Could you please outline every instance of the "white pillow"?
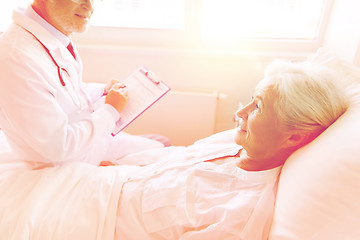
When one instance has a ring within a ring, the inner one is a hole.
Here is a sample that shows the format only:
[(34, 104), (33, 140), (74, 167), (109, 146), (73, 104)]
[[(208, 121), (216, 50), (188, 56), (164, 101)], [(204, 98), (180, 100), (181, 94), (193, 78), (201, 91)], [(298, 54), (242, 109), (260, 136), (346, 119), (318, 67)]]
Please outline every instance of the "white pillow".
[(9, 152), (10, 150), (11, 152), (10, 147), (5, 136), (5, 135), (1, 129), (0, 131), (0, 153), (5, 152)]
[(269, 240), (291, 240), (298, 239), (335, 240), (360, 239), (360, 104), (353, 104), (346, 113), (342, 116), (320, 136), (311, 143), (293, 154), (287, 161), (284, 166), (280, 177), (274, 216)]

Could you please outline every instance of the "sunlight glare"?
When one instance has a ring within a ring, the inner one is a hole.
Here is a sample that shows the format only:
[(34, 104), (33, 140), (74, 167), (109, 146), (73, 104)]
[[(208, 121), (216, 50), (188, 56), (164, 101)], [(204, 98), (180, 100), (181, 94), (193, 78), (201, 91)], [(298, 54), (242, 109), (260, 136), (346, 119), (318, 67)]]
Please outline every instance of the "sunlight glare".
[(32, 1), (28, 0), (13, 0), (11, 1), (1, 1), (0, 4), (0, 31), (2, 31), (6, 29), (10, 24), (12, 21), (12, 11), (9, 11), (19, 6), (24, 7), (28, 5)]
[(204, 41), (224, 43), (232, 43), (237, 41), (242, 38), (284, 38), (307, 39), (315, 38), (317, 33), (323, 10), (325, 0), (293, 0), (289, 1), (273, 0), (225, 0), (221, 1), (211, 0), (204, 0), (202, 20), (202, 37)]

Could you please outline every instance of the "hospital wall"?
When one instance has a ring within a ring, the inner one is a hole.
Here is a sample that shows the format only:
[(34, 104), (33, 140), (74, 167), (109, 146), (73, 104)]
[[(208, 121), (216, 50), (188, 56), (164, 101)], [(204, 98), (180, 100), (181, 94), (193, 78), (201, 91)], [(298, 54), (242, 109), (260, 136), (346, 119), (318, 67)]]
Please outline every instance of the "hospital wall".
[[(219, 96), (215, 104), (216, 110), (215, 115), (204, 117), (210, 110), (211, 106), (200, 101), (194, 101), (189, 106), (186, 93), (183, 98), (178, 98), (179, 103), (167, 107), (167, 111), (157, 112), (156, 118), (149, 120), (149, 128), (142, 133), (153, 133), (157, 128), (150, 128), (156, 122), (164, 125), (163, 119), (168, 119), (170, 115), (181, 113), (180, 122), (168, 121), (167, 124), (175, 129), (194, 129), (185, 136), (178, 136), (184, 139), (171, 139), (178, 144), (188, 144), (192, 141), (220, 131), (229, 129), (234, 127), (233, 116), (240, 103), (246, 103), (251, 100), (253, 90), (257, 83), (262, 78), (264, 67), (273, 59), (281, 56), (260, 53), (256, 54), (249, 53), (235, 54), (229, 52), (225, 53), (178, 49), (144, 48), (131, 48), (118, 46), (109, 48), (104, 47), (80, 48), (80, 53), (84, 63), (84, 80), (92, 82), (105, 82), (113, 78), (124, 79), (140, 65), (144, 65), (153, 71), (172, 88), (172, 92), (186, 92), (204, 94), (213, 94), (215, 90)], [(200, 121), (214, 122), (211, 131), (198, 132), (209, 123)], [(199, 126), (184, 126), (184, 124), (195, 124)], [(203, 118), (199, 119), (188, 120), (197, 116)], [(159, 132), (168, 136), (167, 132)], [(295, 54), (290, 57), (300, 57)], [(136, 120), (131, 127), (136, 126)], [(201, 114), (192, 114), (196, 111)], [(165, 97), (162, 101), (168, 101)]]
[[(228, 97), (217, 99), (215, 116), (207, 121), (213, 122), (212, 133), (234, 128), (233, 116), (240, 103), (247, 103), (251, 98), (255, 86), (262, 77), (265, 66), (271, 61), (276, 58), (304, 59), (311, 54), (315, 52), (317, 48), (324, 45), (332, 48), (344, 58), (352, 62), (359, 60), (359, 36), (360, 30), (358, 26), (359, 18), (353, 4), (360, 4), (350, 0), (338, 0), (334, 2), (333, 14), (329, 21), (329, 25), (326, 31), (325, 37), (322, 42), (304, 50), (295, 49), (286, 51), (278, 51), (274, 48), (270, 51), (227, 51), (191, 48), (152, 46), (120, 45), (104, 45), (100, 43), (93, 45), (79, 44), (79, 50), (84, 63), (84, 80), (91, 82), (105, 82), (112, 78), (123, 79), (139, 66), (144, 65), (152, 70), (176, 92), (212, 93), (216, 91)], [(181, 98), (176, 108), (168, 107), (166, 111), (157, 112), (157, 119), (149, 119), (148, 121), (155, 122), (179, 111), (181, 107)], [(174, 139), (178, 143), (187, 143), (195, 139), (204, 137), (204, 133), (194, 132), (186, 133), (189, 139)], [(194, 102), (191, 107), (200, 112), (205, 111), (200, 101), (198, 105)], [(176, 129), (179, 122), (168, 122), (169, 126)], [(348, 23), (353, 22), (349, 28), (341, 27), (344, 22)], [(194, 116), (187, 116), (186, 109), (181, 109), (185, 119)], [(154, 131), (149, 123), (149, 129), (144, 130), (144, 133), (149, 133)], [(354, 16), (358, 20), (354, 22)], [(198, 128), (202, 127), (200, 123)], [(201, 120), (206, 121), (206, 118)]]
[(326, 34), (324, 45), (332, 49), (343, 58), (359, 66), (360, 66), (360, 26), (359, 28), (360, 16), (359, 12), (360, 6), (360, 1), (352, 0), (336, 0), (334, 3), (333, 9)]

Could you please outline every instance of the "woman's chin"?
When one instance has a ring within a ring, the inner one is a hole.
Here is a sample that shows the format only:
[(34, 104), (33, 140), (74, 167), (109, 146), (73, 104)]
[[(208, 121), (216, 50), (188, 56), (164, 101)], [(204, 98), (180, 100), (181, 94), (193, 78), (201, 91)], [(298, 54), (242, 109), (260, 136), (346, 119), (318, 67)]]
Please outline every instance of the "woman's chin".
[(234, 137), (235, 143), (239, 145), (243, 145), (244, 141), (244, 140), (246, 137), (246, 131), (245, 131), (240, 128), (238, 128)]
[(244, 143), (243, 138), (243, 137), (238, 134), (236, 134), (234, 138), (235, 143), (239, 145), (243, 145), (243, 141)]

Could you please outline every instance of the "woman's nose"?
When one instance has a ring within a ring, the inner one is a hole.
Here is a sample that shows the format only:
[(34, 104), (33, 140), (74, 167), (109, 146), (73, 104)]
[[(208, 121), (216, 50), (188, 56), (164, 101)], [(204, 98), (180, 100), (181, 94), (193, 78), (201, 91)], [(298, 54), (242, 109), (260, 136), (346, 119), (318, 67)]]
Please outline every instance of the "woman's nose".
[(239, 118), (246, 119), (248, 118), (248, 114), (250, 106), (250, 104), (247, 105), (242, 107), (236, 112), (236, 116)]

